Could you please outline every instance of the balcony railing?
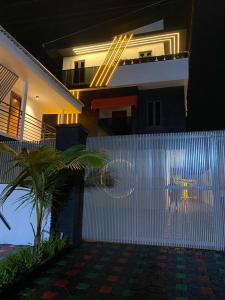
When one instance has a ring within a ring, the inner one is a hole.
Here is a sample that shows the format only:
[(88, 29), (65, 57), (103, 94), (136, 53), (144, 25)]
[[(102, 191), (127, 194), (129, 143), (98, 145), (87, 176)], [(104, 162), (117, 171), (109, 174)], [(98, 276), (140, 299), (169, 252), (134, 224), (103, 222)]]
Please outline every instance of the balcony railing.
[(122, 60), (120, 61), (119, 66), (135, 64), (138, 64), (152, 62), (162, 61), (169, 60), (177, 59), (186, 58), (189, 56), (188, 52), (181, 52), (181, 53), (165, 55), (157, 56), (153, 56), (138, 58)]
[(22, 140), (33, 141), (43, 140), (53, 138), (55, 138), (55, 128), (41, 121), (26, 113), (23, 119), (21, 110), (4, 102), (0, 102), (0, 135), (6, 136), (11, 138), (18, 139), (21, 137), (22, 129), (23, 133)]
[[(95, 67), (82, 68), (78, 69), (73, 69), (63, 70), (62, 73), (62, 80), (64, 84), (67, 88), (72, 89), (82, 87), (89, 87), (90, 84), (99, 67), (95, 65)], [(189, 56), (188, 52), (182, 52), (180, 53), (167, 55), (155, 56), (146, 57), (122, 60), (120, 61), (119, 66), (144, 63), (161, 61), (177, 59), (186, 58)]]
[(62, 73), (62, 80), (63, 84), (69, 88), (69, 89), (74, 88), (84, 87), (88, 87), (97, 71), (98, 67), (99, 66), (93, 66), (95, 67), (91, 67), (75, 69), (63, 70)]

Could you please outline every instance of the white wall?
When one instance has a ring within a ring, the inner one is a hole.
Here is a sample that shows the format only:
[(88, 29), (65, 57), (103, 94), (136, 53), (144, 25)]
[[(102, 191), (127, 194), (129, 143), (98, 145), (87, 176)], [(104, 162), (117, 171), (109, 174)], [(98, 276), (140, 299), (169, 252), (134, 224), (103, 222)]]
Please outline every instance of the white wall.
[[(34, 238), (30, 222), (31, 222), (35, 228), (35, 216), (33, 212), (31, 215), (31, 205), (25, 206), (17, 210), (18, 203), (16, 202), (20, 196), (24, 195), (24, 191), (15, 191), (9, 198), (5, 204), (1, 208), (0, 206), (0, 211), (4, 216), (12, 228), (10, 232), (0, 220), (0, 244), (7, 244), (22, 245), (33, 244)], [(47, 231), (49, 231), (50, 223), (50, 216), (44, 221), (44, 225), (47, 220), (47, 222), (44, 228)], [(6, 185), (0, 184), (0, 191), (1, 193), (5, 186)], [(48, 238), (48, 234), (45, 234), (44, 238)]]
[(162, 61), (145, 63), (139, 64), (127, 65), (118, 67), (115, 73), (110, 81), (108, 86), (111, 87), (123, 86), (132, 85), (136, 85), (165, 82), (181, 80), (184, 80), (188, 79), (188, 58), (171, 60)]
[[(103, 52), (92, 53), (90, 54), (78, 55), (70, 57), (65, 57), (63, 60), (63, 70), (74, 69), (74, 62), (77, 61), (81, 60), (85, 60), (85, 67), (99, 66), (103, 63), (105, 58), (107, 54), (107, 51), (101, 51)], [(157, 56), (164, 55), (165, 51), (164, 50), (164, 43), (162, 42), (160, 43), (152, 44), (127, 48), (124, 52), (121, 58), (122, 59), (131, 59), (138, 58), (139, 56), (139, 52), (146, 51), (152, 51), (152, 56)]]

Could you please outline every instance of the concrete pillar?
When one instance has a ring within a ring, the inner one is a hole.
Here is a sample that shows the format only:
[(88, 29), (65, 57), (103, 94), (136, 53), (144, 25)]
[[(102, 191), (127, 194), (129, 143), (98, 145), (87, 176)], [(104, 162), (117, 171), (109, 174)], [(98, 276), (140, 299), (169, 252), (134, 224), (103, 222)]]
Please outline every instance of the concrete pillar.
[[(71, 175), (66, 184), (64, 191), (63, 196), (57, 196), (56, 202), (60, 203), (60, 202), (64, 201), (64, 205), (62, 206), (57, 205), (58, 214), (53, 214), (52, 226), (55, 226), (57, 231), (60, 235), (62, 234), (68, 237), (71, 245), (76, 246), (81, 242), (82, 238), (82, 229), (83, 207), (84, 180), (84, 171), (76, 171)], [(77, 124), (73, 124), (71, 125), (60, 125), (56, 127), (56, 149), (63, 151), (74, 145), (82, 144), (86, 144), (87, 132), (81, 125)]]
[(27, 102), (28, 94), (28, 82), (25, 81), (24, 84), (23, 88), (22, 101), (21, 106), (21, 110), (22, 114), (21, 112), (20, 128), (20, 132), (19, 136), (20, 140), (23, 140), (24, 131), (25, 121), (26, 106)]

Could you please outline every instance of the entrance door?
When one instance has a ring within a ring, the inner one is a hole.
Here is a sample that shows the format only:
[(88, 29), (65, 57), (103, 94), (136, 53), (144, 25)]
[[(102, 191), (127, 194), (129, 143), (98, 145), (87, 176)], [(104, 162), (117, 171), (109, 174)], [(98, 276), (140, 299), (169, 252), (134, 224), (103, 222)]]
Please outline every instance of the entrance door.
[(83, 60), (81, 61), (75, 61), (74, 64), (74, 83), (84, 83), (85, 81), (85, 61)]
[(126, 134), (127, 132), (127, 112), (124, 110), (120, 111), (113, 111), (112, 114), (112, 131), (114, 135), (119, 135)]
[(22, 99), (20, 96), (13, 92), (11, 92), (10, 103), (9, 113), (8, 124), (7, 133), (12, 136), (18, 136), (19, 130), (20, 115), (21, 103)]

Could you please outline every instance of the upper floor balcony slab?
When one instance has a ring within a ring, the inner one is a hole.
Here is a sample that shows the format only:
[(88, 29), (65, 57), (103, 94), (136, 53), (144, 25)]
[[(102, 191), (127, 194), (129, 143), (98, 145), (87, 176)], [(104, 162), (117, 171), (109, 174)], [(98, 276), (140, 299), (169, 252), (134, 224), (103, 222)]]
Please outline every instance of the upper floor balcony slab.
[(130, 86), (134, 85), (138, 86), (149, 85), (160, 85), (164, 83), (181, 82), (188, 80), (189, 74), (189, 70), (188, 57), (182, 56), (180, 57), (174, 57), (170, 59), (166, 58), (162, 58), (149, 61), (143, 63), (138, 60), (134, 60), (128, 63), (125, 62), (123, 65), (119, 66), (109, 82), (108, 87), (115, 87)]

